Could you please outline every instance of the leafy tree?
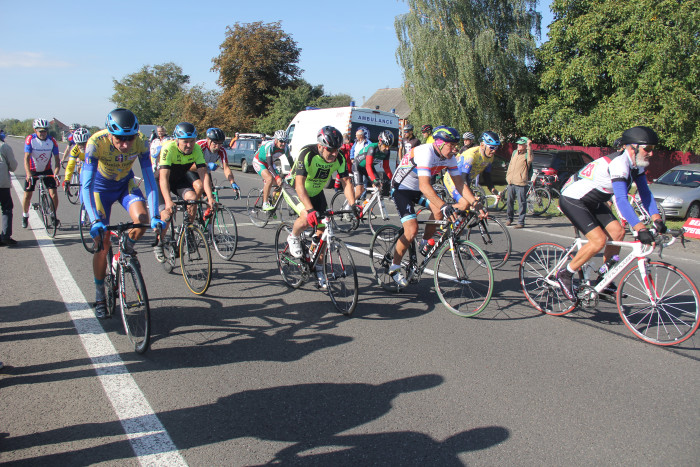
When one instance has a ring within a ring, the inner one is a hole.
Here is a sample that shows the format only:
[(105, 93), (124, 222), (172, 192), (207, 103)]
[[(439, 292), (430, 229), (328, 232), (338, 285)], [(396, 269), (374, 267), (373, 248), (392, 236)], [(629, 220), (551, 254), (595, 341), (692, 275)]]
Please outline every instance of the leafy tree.
[(135, 114), (141, 123), (148, 124), (160, 124), (178, 119), (179, 112), (172, 106), (172, 101), (177, 101), (186, 90), (185, 85), (189, 83), (189, 76), (184, 74), (182, 68), (174, 63), (170, 62), (160, 65), (144, 66), (137, 72), (125, 76), (121, 81), (113, 80), (115, 91), (111, 99), (117, 106), (127, 108)]
[(490, 129), (511, 137), (518, 133), (517, 120), (531, 108), (534, 77), (529, 66), (534, 59), (535, 39), (540, 33), (540, 15), (535, 10), (537, 0), (406, 0), (410, 11), (396, 18), (395, 25), (399, 42), (397, 57), (405, 77), (404, 94), (412, 108), (411, 120), (416, 123), (446, 124), (475, 131)]
[(218, 116), (228, 130), (247, 131), (253, 129), (256, 118), (264, 113), (277, 89), (281, 90), (291, 86), (300, 75), (301, 71), (297, 64), (299, 59), (300, 51), (295, 41), (281, 29), (280, 22), (267, 23), (256, 22), (252, 23), (237, 23), (232, 27), (227, 27), (225, 41), (220, 45), (221, 54), (212, 59), (213, 64), (212, 70), (219, 73), (218, 83), (223, 90), (218, 107)]
[(349, 106), (352, 100), (352, 96), (348, 94), (341, 93), (339, 94), (327, 95), (325, 94), (320, 97), (314, 102), (314, 106), (321, 108), (329, 108), (342, 107)]
[(620, 2), (609, 0), (553, 0), (554, 21), (549, 30), (550, 39), (537, 51), (540, 97), (529, 123), (540, 139), (594, 145), (610, 145), (627, 128), (637, 125), (647, 125), (657, 130), (664, 145), (676, 149), (700, 151), (700, 37), (698, 33), (700, 21), (700, 5), (694, 0), (638, 0), (631, 2)]
[(311, 106), (318, 99), (323, 96), (323, 86), (313, 86), (304, 80), (298, 80), (295, 85), (285, 88), (275, 88), (273, 93), (267, 97), (272, 101), (265, 115), (256, 120), (255, 127), (257, 131), (267, 134), (272, 134), (278, 129), (285, 129), (291, 120), (299, 111), (304, 110), (306, 106)]

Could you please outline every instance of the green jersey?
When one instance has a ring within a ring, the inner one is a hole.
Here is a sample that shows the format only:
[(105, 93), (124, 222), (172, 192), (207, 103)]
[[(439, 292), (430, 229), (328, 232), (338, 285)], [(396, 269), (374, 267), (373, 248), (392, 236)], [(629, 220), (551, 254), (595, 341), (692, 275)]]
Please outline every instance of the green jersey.
[(298, 174), (305, 177), (305, 188), (309, 197), (313, 197), (322, 192), (324, 188), (336, 170), (341, 178), (348, 176), (346, 160), (342, 152), (339, 152), (336, 160), (330, 163), (326, 162), (319, 153), (317, 144), (310, 144), (302, 148), (293, 170), (293, 182)]

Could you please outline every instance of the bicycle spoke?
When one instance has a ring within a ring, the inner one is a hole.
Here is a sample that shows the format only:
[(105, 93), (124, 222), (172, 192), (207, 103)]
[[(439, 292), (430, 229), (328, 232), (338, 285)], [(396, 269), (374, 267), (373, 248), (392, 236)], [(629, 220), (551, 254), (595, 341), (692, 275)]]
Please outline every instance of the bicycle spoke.
[(358, 279), (353, 259), (349, 250), (342, 241), (335, 239), (328, 245), (324, 259), (324, 274), (327, 286), (327, 290), (334, 305), (341, 313), (348, 316), (352, 314), (356, 307), (358, 298)]

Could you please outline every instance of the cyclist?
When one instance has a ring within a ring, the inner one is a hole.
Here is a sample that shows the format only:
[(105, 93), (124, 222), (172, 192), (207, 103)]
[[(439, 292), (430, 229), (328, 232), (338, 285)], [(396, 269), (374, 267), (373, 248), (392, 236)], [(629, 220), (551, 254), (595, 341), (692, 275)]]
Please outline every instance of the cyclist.
[(287, 145), (288, 141), (286, 130), (277, 130), (274, 134), (273, 140), (264, 142), (256, 152), (253, 161), (253, 169), (264, 179), (263, 192), (263, 211), (269, 211), (275, 207), (268, 202), (271, 185), (277, 186), (281, 184), (282, 178), (278, 172), (275, 163), (283, 154), (289, 157), (289, 154)]
[(460, 148), (459, 153), (461, 153), (472, 147), (474, 142), (475, 138), (474, 134), (471, 132), (465, 132), (462, 137), (464, 145)]
[[(412, 149), (402, 160), (392, 179), (394, 201), (401, 218), (404, 233), (397, 242), (392, 265), (389, 270), (389, 274), (399, 286), (405, 287), (407, 282), (400, 269), (401, 261), (411, 243), (417, 235), (418, 225), (414, 204), (418, 202), (424, 203), (426, 199), (431, 212), (430, 219), (450, 218), (454, 213), (454, 207), (440, 199), (432, 186), (431, 177), (439, 173), (444, 169), (453, 176), (454, 188), (462, 194), (461, 201), (456, 205), (460, 209), (465, 209), (470, 205), (479, 212), (480, 218), (486, 215), (482, 205), (478, 202), (469, 188), (462, 180), (457, 163), (454, 157), (461, 136), (453, 127), (439, 126), (432, 132), (433, 143), (421, 145)], [(419, 245), (421, 252), (436, 230), (436, 225), (430, 224), (425, 227), (424, 235)]]
[(363, 148), (355, 157), (352, 168), (355, 186), (355, 198), (358, 199), (361, 195), (368, 178), (374, 186), (381, 187), (381, 181), (374, 172), (374, 165), (375, 161), (383, 161), (383, 168), (390, 181), (392, 176), (389, 162), (390, 154), (390, 149), (394, 143), (394, 136), (389, 130), (385, 130), (379, 134), (378, 143), (371, 143)]
[[(93, 254), (93, 269), (96, 292), (96, 303), (95, 310), (97, 318), (104, 319), (107, 311), (104, 283), (107, 264), (107, 252), (111, 239), (110, 233), (103, 230), (109, 222), (112, 204), (118, 201), (129, 214), (133, 222), (148, 224), (149, 218), (143, 194), (134, 182), (133, 164), (138, 158), (145, 183), (150, 211), (150, 225), (155, 230), (164, 226), (158, 215), (158, 191), (151, 167), (149, 151), (139, 130), (139, 126), (136, 116), (128, 109), (116, 108), (109, 113), (106, 120), (106, 129), (95, 133), (88, 141), (85, 154), (85, 160), (81, 172), (81, 198), (92, 224), (90, 234), (98, 246), (100, 236), (103, 248)], [(145, 233), (145, 229), (132, 229), (125, 247), (130, 254), (135, 254), (134, 245)]]
[[(492, 165), (496, 151), (500, 145), (500, 141), (498, 135), (492, 131), (487, 131), (482, 134), (480, 145), (466, 150), (458, 154), (456, 158), (461, 174), (462, 179), (467, 186), (471, 186), (471, 180), (481, 175), (481, 177), (491, 193), (498, 196), (499, 194), (495, 188), (491, 178), (491, 171)], [(462, 190), (455, 189), (454, 181), (449, 174), (445, 174), (445, 184), (454, 199), (458, 201), (461, 197), (460, 192)]]
[(84, 128), (78, 128), (73, 134), (73, 142), (75, 143), (73, 147), (69, 152), (69, 157), (64, 178), (62, 184), (64, 191), (68, 191), (71, 178), (78, 162), (84, 162), (85, 158), (85, 152), (87, 143), (90, 136), (91, 135), (88, 129)]
[[(56, 140), (48, 135), (49, 122), (44, 119), (35, 119), (33, 123), (34, 133), (25, 138), (25, 156), (24, 161), (26, 177), (23, 200), (23, 207), (22, 228), (28, 228), (28, 213), (31, 203), (32, 194), (35, 189), (37, 175), (54, 176), (44, 180), (57, 213), (59, 201), (56, 190), (57, 186), (55, 176), (58, 176), (60, 168), (59, 161), (59, 149)], [(56, 217), (53, 221), (56, 226), (61, 224)], [(53, 158), (56, 168), (52, 169), (51, 159)]]
[(76, 130), (81, 127), (79, 125), (74, 123), (69, 126), (70, 133), (67, 139), (68, 144), (61, 160), (62, 167), (68, 159), (72, 148), (76, 144), (74, 140), (74, 134)]
[[(653, 244), (653, 236), (639, 220), (629, 202), (627, 197), (630, 186), (634, 181), (645, 208), (650, 214), (656, 228), (661, 234), (667, 230), (662, 220), (651, 192), (647, 184), (645, 169), (649, 164), (655, 147), (659, 142), (657, 134), (650, 128), (643, 126), (637, 126), (624, 131), (622, 135), (622, 149), (608, 156), (602, 157), (590, 163), (569, 179), (562, 190), (560, 200), (560, 209), (576, 228), (585, 235), (588, 241), (577, 253), (568, 265), (557, 272), (557, 280), (565, 296), (572, 301), (576, 299), (572, 283), (573, 274), (595, 255), (605, 248), (603, 260), (607, 261), (619, 252), (620, 246), (606, 246), (606, 240), (620, 241), (624, 239), (625, 231), (612, 212), (607, 202), (614, 196), (621, 215), (633, 227), (635, 236), (639, 242), (648, 245)], [(606, 291), (613, 292), (614, 287)]]
[(432, 125), (426, 124), (421, 127), (421, 132), (426, 144), (430, 144), (434, 142), (434, 139), (432, 135), (433, 131), (433, 129)]
[(403, 136), (400, 146), (399, 144), (398, 157), (401, 161), (405, 155), (409, 153), (411, 149), (421, 144), (420, 140), (414, 135), (414, 126), (410, 124), (406, 124), (403, 128)]
[[(196, 142), (200, 147), (209, 170), (213, 171), (217, 169), (220, 164), (223, 169), (224, 175), (229, 182), (234, 192), (234, 199), (240, 198), (240, 188), (236, 183), (232, 172), (228, 164), (227, 154), (224, 145), (225, 135), (223, 130), (214, 127), (207, 130), (205, 139)], [(200, 180), (193, 182), (198, 199), (203, 193), (203, 186)], [(196, 172), (198, 169), (194, 163), (190, 170)]]
[[(287, 239), (291, 254), (299, 259), (302, 255), (302, 250), (299, 235), (309, 226), (317, 228), (316, 234), (321, 236), (323, 229), (318, 226), (322, 215), (327, 209), (327, 201), (322, 189), (327, 185), (334, 172), (338, 171), (346, 198), (357, 216), (359, 215), (352, 186), (349, 179), (345, 156), (338, 151), (343, 143), (343, 139), (339, 130), (331, 126), (324, 126), (317, 134), (317, 143), (304, 146), (301, 150), (293, 171), (293, 185), (295, 194), (286, 189), (282, 192), (287, 202), (300, 217), (293, 224), (292, 232)], [(322, 288), (326, 288), (322, 266), (318, 264), (316, 270), (319, 284)]]
[[(196, 129), (191, 123), (182, 122), (176, 125), (174, 133), (175, 140), (168, 141), (163, 146), (160, 152), (159, 165), (159, 184), (165, 207), (161, 212), (163, 220), (167, 224), (173, 213), (174, 204), (172, 199), (171, 192), (176, 194), (185, 200), (194, 200), (198, 199), (194, 186), (195, 182), (201, 181), (208, 200), (209, 208), (213, 208), (215, 202), (212, 191), (212, 185), (210, 177), (201, 147), (195, 143), (197, 134)], [(165, 259), (162, 245), (154, 246), (154, 253), (157, 260), (162, 263)], [(188, 212), (190, 219), (194, 219), (196, 214), (196, 205), (188, 206)], [(198, 171), (194, 172), (189, 171), (194, 163)]]

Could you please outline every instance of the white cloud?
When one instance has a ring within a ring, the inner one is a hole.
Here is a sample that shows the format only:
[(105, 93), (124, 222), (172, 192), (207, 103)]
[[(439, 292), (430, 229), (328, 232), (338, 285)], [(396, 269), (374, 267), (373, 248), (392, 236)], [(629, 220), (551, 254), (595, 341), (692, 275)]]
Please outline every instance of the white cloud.
[(0, 49), (0, 68), (64, 68), (72, 66), (69, 62), (57, 59), (51, 57), (47, 57), (44, 53), (36, 52), (7, 52)]

